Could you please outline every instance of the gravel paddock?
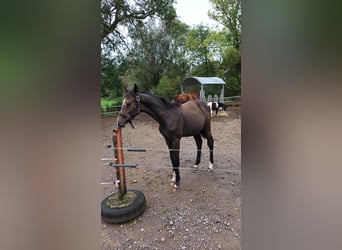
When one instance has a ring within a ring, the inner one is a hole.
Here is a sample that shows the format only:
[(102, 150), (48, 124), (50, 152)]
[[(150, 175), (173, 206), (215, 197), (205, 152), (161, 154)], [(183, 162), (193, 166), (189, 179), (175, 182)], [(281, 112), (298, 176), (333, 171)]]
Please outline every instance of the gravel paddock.
[[(137, 169), (126, 169), (127, 189), (133, 189), (141, 191), (145, 194), (147, 201), (147, 208), (141, 216), (132, 221), (122, 224), (107, 224), (102, 222), (102, 250), (117, 249), (228, 249), (232, 250), (241, 249), (240, 243), (241, 183), (241, 107), (229, 107), (227, 112), (222, 111), (216, 116), (212, 117), (212, 132), (214, 139), (214, 171), (208, 172), (209, 151), (204, 138), (203, 143), (202, 159), (198, 170), (192, 169), (196, 155), (196, 146), (193, 137), (182, 138), (181, 142), (180, 163), (180, 173), (181, 177), (180, 188), (175, 191), (170, 185), (172, 169), (166, 144), (158, 129), (158, 124), (144, 112), (135, 119), (135, 130), (128, 125), (122, 130), (123, 138), (123, 147), (147, 148), (147, 152), (124, 152), (125, 163), (133, 163), (138, 164)], [(116, 117), (102, 117), (101, 121), (102, 137), (102, 157), (113, 157), (113, 149), (105, 149), (106, 145), (111, 144), (111, 137)], [(112, 182), (116, 180), (116, 174), (115, 169), (103, 164), (101, 182)], [(103, 192), (103, 198), (117, 191), (113, 185), (100, 185)]]

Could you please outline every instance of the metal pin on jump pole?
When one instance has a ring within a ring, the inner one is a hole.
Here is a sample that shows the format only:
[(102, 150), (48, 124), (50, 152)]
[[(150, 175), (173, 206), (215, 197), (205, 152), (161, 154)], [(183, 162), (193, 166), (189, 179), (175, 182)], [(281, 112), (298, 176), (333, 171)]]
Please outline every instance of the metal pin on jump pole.
[[(123, 150), (122, 147), (122, 135), (121, 128), (116, 129), (118, 130), (113, 130), (112, 139), (114, 147), (114, 158), (117, 159), (115, 163), (122, 164), (124, 164)], [(120, 181), (118, 185), (120, 186), (118, 188), (119, 192), (119, 198), (122, 199), (123, 197), (127, 192), (126, 183), (125, 172), (125, 168), (121, 166), (116, 168), (117, 178)]]

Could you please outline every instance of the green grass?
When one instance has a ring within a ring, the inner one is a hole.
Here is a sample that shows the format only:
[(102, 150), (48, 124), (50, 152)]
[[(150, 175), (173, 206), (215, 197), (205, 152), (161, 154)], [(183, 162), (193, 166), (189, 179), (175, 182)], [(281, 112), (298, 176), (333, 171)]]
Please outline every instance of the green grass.
[(122, 97), (118, 97), (114, 99), (101, 98), (101, 106), (102, 110), (106, 110), (107, 108), (112, 106), (121, 105), (122, 101)]

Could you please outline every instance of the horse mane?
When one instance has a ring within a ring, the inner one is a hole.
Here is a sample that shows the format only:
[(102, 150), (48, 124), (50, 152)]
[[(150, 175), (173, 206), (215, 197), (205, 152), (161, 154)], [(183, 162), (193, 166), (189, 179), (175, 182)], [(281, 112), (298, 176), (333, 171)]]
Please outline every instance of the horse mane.
[(140, 93), (148, 95), (157, 99), (161, 101), (163, 104), (164, 105), (168, 108), (174, 108), (179, 106), (181, 105), (177, 103), (173, 103), (171, 102), (166, 100), (164, 97), (153, 94), (149, 92), (144, 91), (140, 91)]

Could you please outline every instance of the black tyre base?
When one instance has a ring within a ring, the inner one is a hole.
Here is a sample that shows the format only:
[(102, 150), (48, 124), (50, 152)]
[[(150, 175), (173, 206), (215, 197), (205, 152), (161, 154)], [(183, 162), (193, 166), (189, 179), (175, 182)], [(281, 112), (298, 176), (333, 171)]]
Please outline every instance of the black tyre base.
[(105, 198), (101, 203), (101, 218), (103, 222), (111, 224), (117, 224), (127, 222), (137, 217), (143, 213), (146, 207), (146, 200), (145, 196), (141, 191), (133, 190), (129, 190), (126, 192), (133, 192), (136, 196), (135, 200), (130, 204), (124, 207), (118, 208), (114, 208), (108, 207), (106, 203), (109, 198), (115, 195), (116, 194), (112, 194)]

